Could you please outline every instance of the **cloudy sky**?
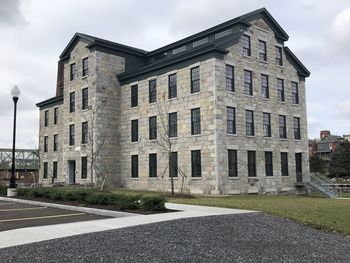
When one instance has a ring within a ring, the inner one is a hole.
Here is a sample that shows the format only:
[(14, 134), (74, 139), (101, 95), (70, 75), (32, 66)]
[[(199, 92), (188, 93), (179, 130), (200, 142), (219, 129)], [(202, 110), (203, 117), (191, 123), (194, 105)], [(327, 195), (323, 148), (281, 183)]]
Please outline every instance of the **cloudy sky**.
[(37, 146), (38, 128), (38, 110), (34, 104), (54, 96), (58, 57), (75, 32), (81, 32), (147, 50), (152, 50), (243, 14), (265, 6), (288, 34), (291, 39), (285, 44), (290, 47), (311, 72), (311, 77), (307, 79), (307, 101), (309, 138), (317, 138), (320, 129), (330, 129), (335, 135), (350, 134), (350, 0), (300, 0), (288, 1), (272, 0), (268, 1), (246, 0), (180, 0), (176, 1), (150, 0), (145, 1), (127, 0), (0, 0), (0, 147), (11, 147), (13, 108), (10, 92), (11, 86), (18, 84), (22, 92), (18, 107), (18, 121), (17, 146), (25, 148)]

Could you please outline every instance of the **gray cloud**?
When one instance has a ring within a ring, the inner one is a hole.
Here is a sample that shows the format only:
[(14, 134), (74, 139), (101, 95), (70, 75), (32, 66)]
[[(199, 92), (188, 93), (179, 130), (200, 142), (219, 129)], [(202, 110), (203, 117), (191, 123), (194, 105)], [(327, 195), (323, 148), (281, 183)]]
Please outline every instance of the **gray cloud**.
[(27, 23), (20, 9), (21, 4), (19, 0), (1, 0), (0, 9), (0, 26), (13, 26), (23, 24)]

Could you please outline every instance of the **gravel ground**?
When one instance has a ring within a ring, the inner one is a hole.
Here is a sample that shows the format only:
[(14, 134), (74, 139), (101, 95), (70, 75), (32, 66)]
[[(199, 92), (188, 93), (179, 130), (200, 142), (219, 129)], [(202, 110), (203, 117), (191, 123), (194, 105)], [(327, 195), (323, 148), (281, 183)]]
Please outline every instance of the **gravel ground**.
[(46, 262), (158, 262), (270, 262), (350, 262), (350, 239), (337, 234), (328, 233), (310, 228), (281, 218), (260, 213), (243, 214), (184, 219), (115, 230), (100, 232), (24, 245), (0, 250), (0, 262)]

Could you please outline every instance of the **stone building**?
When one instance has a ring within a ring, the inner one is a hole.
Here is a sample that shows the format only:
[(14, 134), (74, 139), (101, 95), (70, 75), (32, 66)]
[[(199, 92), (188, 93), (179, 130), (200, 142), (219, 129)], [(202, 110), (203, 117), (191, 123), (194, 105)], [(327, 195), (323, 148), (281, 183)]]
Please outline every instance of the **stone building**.
[(192, 193), (223, 194), (294, 192), (309, 179), (305, 82), (310, 73), (285, 44), (289, 36), (264, 8), (241, 16), (181, 40), (149, 52), (79, 33), (75, 34), (59, 57), (56, 96), (37, 104), (40, 109), (40, 144), (42, 167), (40, 175), (43, 184), (50, 184), (52, 176), (56, 182), (71, 184), (86, 184), (92, 182), (104, 183), (108, 187), (118, 187), (169, 191), (173, 177), (175, 191), (184, 191)]

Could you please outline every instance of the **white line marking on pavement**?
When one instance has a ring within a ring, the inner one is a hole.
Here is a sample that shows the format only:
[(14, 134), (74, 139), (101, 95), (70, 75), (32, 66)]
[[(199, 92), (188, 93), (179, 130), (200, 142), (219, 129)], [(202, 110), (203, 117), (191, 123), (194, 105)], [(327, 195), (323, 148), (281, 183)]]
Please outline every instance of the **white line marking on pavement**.
[(7, 205), (12, 204), (16, 205), (19, 203), (7, 202), (5, 203), (0, 203), (0, 205)]
[(23, 208), (7, 209), (0, 209), (0, 212), (17, 211), (30, 210), (46, 209), (48, 207), (34, 207), (32, 208)]
[(0, 223), (7, 222), (19, 221), (34, 220), (41, 219), (54, 218), (65, 217), (72, 216), (76, 216), (86, 214), (84, 213), (76, 213), (72, 214), (63, 214), (57, 215), (45, 216), (37, 217), (21, 218), (16, 218), (12, 219), (0, 220)]

